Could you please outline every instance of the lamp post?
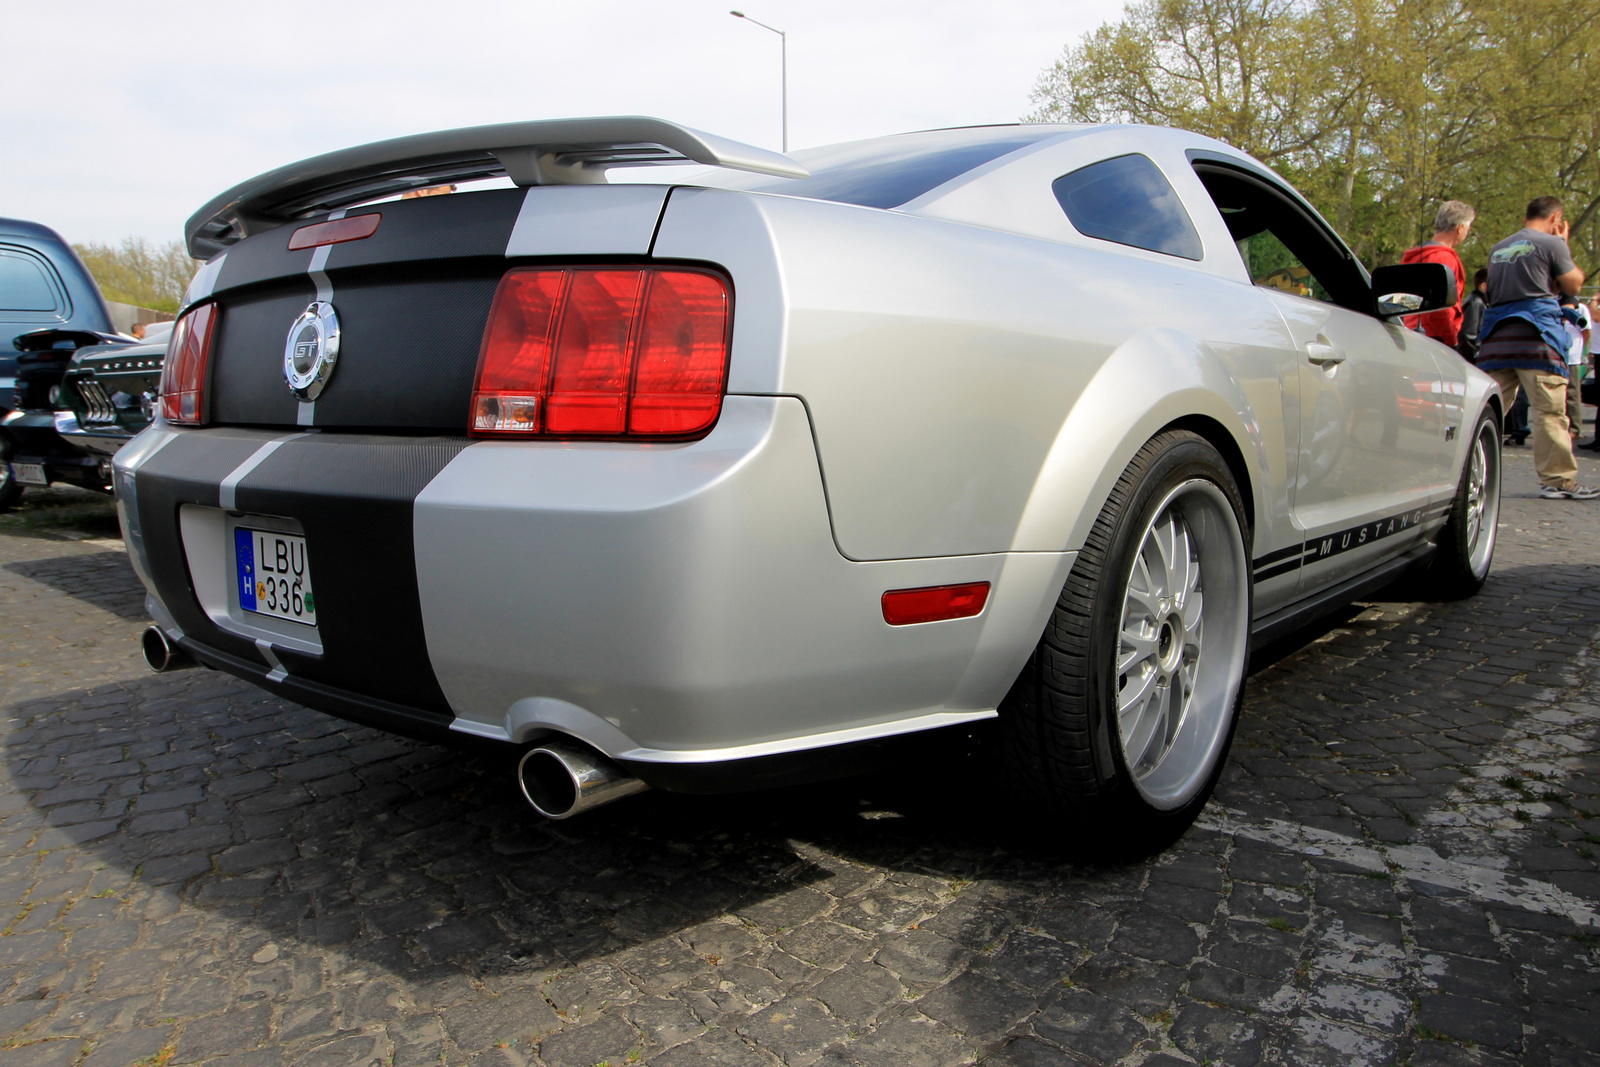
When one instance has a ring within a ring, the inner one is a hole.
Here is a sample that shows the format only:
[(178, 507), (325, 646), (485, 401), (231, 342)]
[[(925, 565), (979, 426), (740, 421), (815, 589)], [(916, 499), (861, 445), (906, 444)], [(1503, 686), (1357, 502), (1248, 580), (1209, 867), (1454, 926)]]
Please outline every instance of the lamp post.
[(782, 71), (782, 150), (787, 154), (787, 93), (786, 32), (761, 22), (737, 10), (731, 10), (730, 15), (745, 20), (779, 35), (781, 39)]

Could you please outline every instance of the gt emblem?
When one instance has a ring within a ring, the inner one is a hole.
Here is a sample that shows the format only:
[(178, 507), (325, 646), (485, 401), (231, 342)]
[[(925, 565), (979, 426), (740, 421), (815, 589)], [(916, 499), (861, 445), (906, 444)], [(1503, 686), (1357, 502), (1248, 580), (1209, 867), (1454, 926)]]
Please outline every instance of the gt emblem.
[(296, 397), (303, 401), (314, 401), (325, 387), (332, 374), (339, 354), (340, 330), (337, 316), (331, 303), (314, 300), (295, 321), (289, 331), (284, 352), (283, 369), (286, 382)]

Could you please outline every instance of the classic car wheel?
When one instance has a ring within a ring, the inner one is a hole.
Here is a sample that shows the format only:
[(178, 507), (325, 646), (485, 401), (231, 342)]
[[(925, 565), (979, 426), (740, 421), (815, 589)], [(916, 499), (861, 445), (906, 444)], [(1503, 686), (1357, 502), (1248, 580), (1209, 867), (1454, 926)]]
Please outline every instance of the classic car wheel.
[(1481, 591), (1491, 566), (1496, 537), (1501, 487), (1501, 433), (1493, 411), (1486, 409), (1479, 419), (1446, 524), (1435, 539), (1438, 549), (1433, 559), (1420, 576), (1420, 594), (1424, 599), (1453, 600), (1467, 598)]
[(1002, 758), (1030, 801), (1051, 811), (1075, 842), (1097, 850), (1139, 855), (1162, 848), (1191, 824), (1215, 786), (1232, 735), (1248, 656), (1251, 589), (1243, 500), (1222, 456), (1204, 439), (1185, 430), (1160, 434), (1141, 449), (1113, 489), (1072, 570), (1045, 634), (1001, 708)]
[(8, 510), (15, 505), (22, 495), (24, 487), (17, 479), (9, 463), (9, 454), (0, 454), (0, 512)]

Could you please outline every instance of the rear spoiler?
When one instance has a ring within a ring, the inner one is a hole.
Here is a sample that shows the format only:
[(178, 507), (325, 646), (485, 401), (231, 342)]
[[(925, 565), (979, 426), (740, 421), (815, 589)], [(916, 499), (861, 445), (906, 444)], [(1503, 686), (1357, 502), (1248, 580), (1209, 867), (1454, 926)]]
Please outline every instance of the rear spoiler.
[(655, 118), (624, 116), (506, 123), (407, 136), (336, 151), (277, 168), (226, 190), (191, 216), (184, 227), (188, 251), (194, 258), (207, 259), (243, 238), (306, 217), (423, 187), (508, 175), (518, 186), (601, 183), (609, 167), (685, 163), (698, 163), (785, 177), (808, 178), (809, 172), (786, 155), (731, 141)]

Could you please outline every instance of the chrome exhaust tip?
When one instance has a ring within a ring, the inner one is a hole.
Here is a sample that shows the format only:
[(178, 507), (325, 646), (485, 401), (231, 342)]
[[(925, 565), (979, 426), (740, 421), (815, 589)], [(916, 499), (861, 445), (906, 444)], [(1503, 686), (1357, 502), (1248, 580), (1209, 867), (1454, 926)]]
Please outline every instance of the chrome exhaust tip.
[(553, 741), (525, 752), (518, 765), (517, 776), (522, 794), (537, 812), (549, 819), (560, 820), (648, 789), (643, 781), (628, 776), (616, 765), (598, 753), (576, 743), (564, 741)]
[(194, 661), (180, 648), (168, 639), (165, 633), (156, 625), (150, 625), (143, 631), (140, 640), (143, 657), (150, 670), (160, 673), (192, 666)]

